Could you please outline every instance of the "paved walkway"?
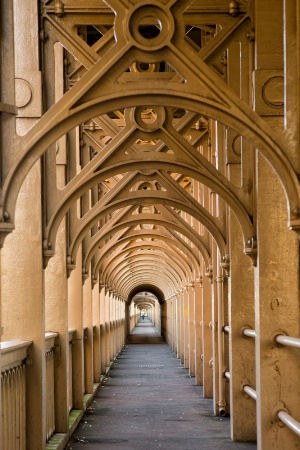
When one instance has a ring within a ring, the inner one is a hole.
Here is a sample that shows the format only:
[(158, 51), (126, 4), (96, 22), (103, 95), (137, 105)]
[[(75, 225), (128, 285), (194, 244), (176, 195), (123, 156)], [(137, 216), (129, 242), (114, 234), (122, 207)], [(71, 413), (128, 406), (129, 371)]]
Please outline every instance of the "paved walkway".
[(257, 445), (250, 443), (238, 443), (230, 441), (229, 418), (215, 417), (212, 413), (212, 400), (202, 398), (202, 388), (194, 385), (194, 379), (189, 377), (188, 372), (183, 366), (160, 336), (147, 318), (140, 320), (122, 352), (113, 365), (108, 377), (98, 392), (94, 400), (66, 448), (70, 450), (152, 450), (156, 449), (165, 450), (255, 450)]

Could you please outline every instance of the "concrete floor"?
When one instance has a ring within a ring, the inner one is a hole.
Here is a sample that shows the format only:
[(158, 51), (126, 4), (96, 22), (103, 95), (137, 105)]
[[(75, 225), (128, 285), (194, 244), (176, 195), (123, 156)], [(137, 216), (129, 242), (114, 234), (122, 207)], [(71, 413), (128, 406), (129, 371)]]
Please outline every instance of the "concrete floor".
[(256, 443), (238, 443), (230, 441), (229, 418), (215, 417), (212, 413), (212, 400), (202, 398), (202, 387), (194, 386), (194, 379), (189, 377), (188, 372), (161, 338), (147, 318), (140, 320), (124, 349), (113, 365), (108, 376), (66, 448), (70, 450), (113, 450), (117, 449), (124, 450), (210, 450), (214, 449), (223, 450), (231, 449), (236, 450), (256, 449)]

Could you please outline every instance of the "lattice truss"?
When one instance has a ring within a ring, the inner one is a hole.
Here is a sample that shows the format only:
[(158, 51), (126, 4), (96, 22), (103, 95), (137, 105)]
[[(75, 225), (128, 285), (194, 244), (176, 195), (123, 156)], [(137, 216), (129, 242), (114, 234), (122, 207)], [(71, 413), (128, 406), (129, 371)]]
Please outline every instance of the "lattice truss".
[[(45, 158), (46, 220), (44, 232), (45, 265), (54, 252), (57, 229), (63, 217), (68, 213), (69, 237), (67, 265), (70, 271), (74, 266), (78, 249), (82, 243), (84, 277), (88, 276), (92, 266), (92, 278), (110, 286), (125, 297), (135, 284), (160, 284), (161, 289), (170, 293), (196, 277), (202, 263), (208, 268), (211, 264), (212, 245), (217, 245), (225, 266), (227, 255), (226, 220), (228, 208), (232, 209), (240, 223), (244, 241), (244, 251), (255, 259), (255, 233), (252, 219), (251, 146), (259, 143), (260, 147), (283, 175), (282, 152), (272, 132), (250, 108), (249, 64), (252, 34), (251, 9), (247, 1), (236, 2), (195, 0), (154, 0), (150, 2), (135, 0), (48, 0), (41, 3), (42, 62), (45, 79), (45, 107), (47, 111), (33, 131), (26, 136), (24, 151), (37, 158), (48, 148)], [(55, 179), (56, 164), (63, 160), (67, 165), (67, 185), (59, 190)], [(54, 69), (58, 57), (63, 65), (64, 91), (57, 97)], [(233, 179), (228, 168), (233, 165), (239, 168), (239, 175)], [(298, 195), (290, 182), (287, 188), (291, 200)], [(7, 189), (7, 208), (14, 203), (14, 196)], [(241, 69), (236, 73), (229, 69), (233, 62)], [(52, 156), (56, 147), (56, 159)]]

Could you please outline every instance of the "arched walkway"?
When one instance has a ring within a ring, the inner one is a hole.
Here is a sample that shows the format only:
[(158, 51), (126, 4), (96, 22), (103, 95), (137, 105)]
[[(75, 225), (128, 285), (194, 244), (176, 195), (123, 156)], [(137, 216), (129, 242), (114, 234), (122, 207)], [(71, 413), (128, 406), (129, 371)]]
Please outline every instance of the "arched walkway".
[[(179, 447), (226, 448), (238, 442), (256, 441), (258, 450), (290, 450), (300, 446), (300, 365), (300, 260), (299, 256), (300, 214), (300, 88), (299, 69), (300, 27), (299, 0), (147, 0), (8, 0), (0, 3), (0, 335), (1, 398), (0, 450), (63, 450), (84, 414), (84, 418), (73, 445), (131, 448)], [(83, 433), (91, 432), (89, 443)]]

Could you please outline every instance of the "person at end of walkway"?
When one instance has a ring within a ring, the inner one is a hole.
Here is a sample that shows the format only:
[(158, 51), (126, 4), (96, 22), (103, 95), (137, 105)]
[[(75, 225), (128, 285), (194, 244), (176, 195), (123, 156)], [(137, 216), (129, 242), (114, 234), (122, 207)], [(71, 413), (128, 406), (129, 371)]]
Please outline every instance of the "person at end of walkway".
[(144, 319), (144, 312), (142, 312), (141, 314), (143, 321)]

